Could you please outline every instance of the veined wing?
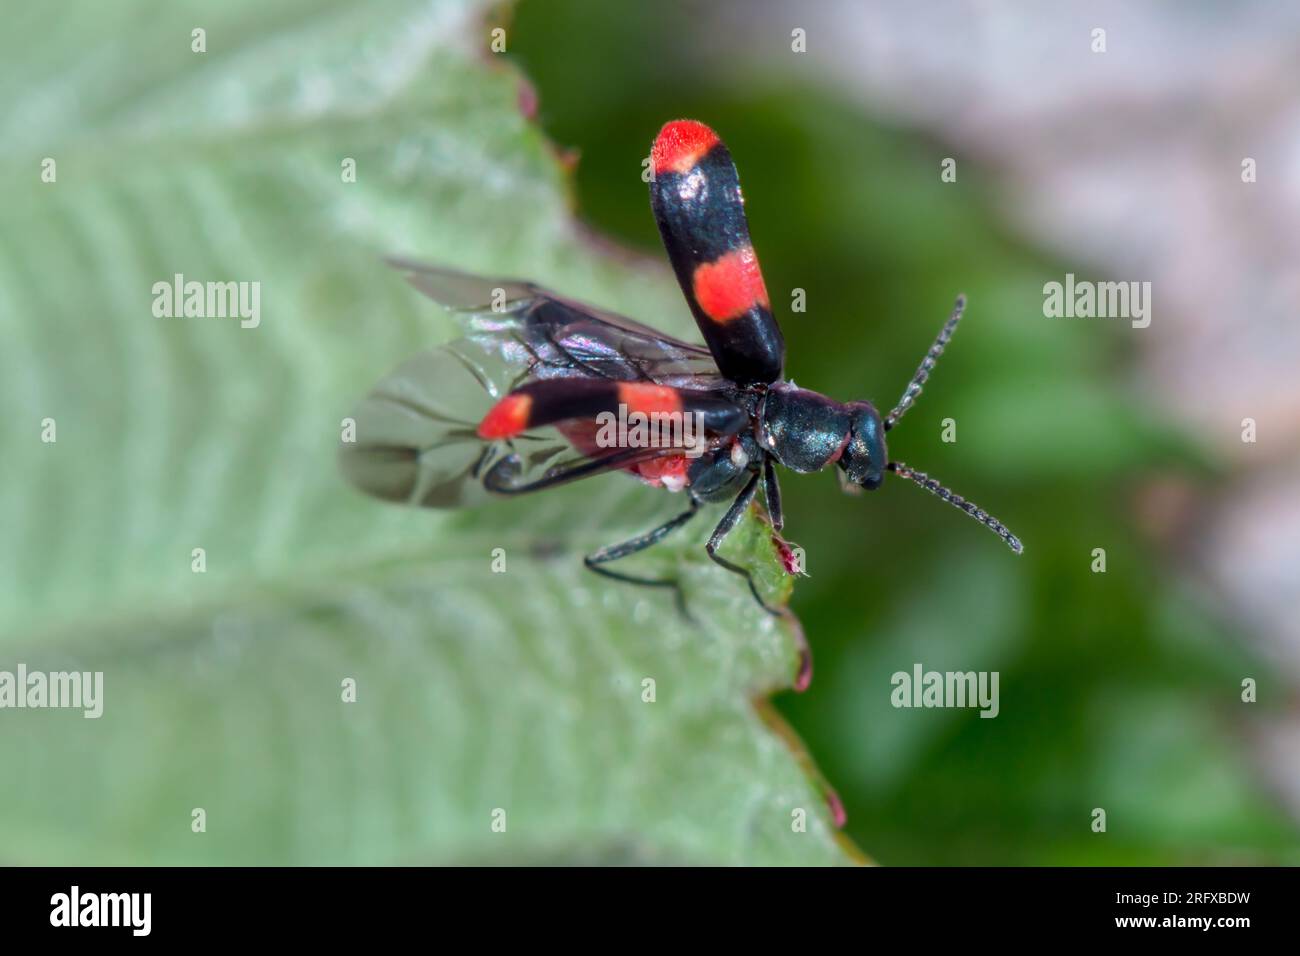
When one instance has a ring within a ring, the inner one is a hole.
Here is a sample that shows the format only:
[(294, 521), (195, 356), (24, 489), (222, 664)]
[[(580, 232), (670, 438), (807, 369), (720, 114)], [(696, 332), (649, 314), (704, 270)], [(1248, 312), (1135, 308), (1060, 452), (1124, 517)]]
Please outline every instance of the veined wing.
[(529, 382), (566, 378), (641, 382), (697, 391), (714, 391), (725, 386), (707, 350), (664, 335), (638, 323), (564, 299), (530, 283), (488, 279), (414, 263), (396, 262), (419, 289), (455, 311), (464, 326), (465, 336), (406, 361), (381, 380), (354, 410), (355, 440), (340, 444), (340, 467), (348, 481), (367, 493), (386, 500), (431, 507), (460, 507), (485, 501), (484, 479), (493, 474), (498, 485), (529, 486), (618, 469), (633, 469), (646, 462), (676, 454), (669, 449), (598, 449), (574, 446), (574, 423), (561, 423), (512, 436), (507, 444), (480, 439), (477, 427), (494, 402)]
[(407, 279), (418, 289), (458, 315), (467, 335), (481, 351), (495, 351), (502, 361), (521, 372), (512, 386), (531, 380), (572, 375), (593, 376), (624, 381), (646, 381), (678, 388), (717, 389), (727, 385), (706, 348), (681, 341), (631, 319), (572, 300), (526, 281), (482, 277), (401, 259), (389, 259), (390, 264), (406, 273)]

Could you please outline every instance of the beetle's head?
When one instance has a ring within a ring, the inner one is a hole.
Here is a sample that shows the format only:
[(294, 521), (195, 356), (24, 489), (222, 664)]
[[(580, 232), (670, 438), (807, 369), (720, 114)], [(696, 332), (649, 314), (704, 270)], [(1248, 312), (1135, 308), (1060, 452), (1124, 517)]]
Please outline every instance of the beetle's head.
[(885, 428), (880, 414), (870, 402), (860, 401), (847, 404), (851, 414), (848, 440), (838, 461), (839, 466), (848, 482), (868, 490), (879, 488), (883, 482), (888, 459), (885, 440)]

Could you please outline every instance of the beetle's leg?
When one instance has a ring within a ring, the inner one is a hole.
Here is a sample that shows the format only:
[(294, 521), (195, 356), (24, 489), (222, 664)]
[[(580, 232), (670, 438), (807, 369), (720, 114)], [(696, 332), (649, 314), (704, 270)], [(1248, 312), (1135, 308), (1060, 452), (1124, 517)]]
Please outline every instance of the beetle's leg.
[(746, 569), (722, 557), (717, 552), (726, 537), (734, 528), (754, 498), (761, 475), (760, 471), (755, 471), (731, 505), (713, 532), (706, 545), (706, 550), (710, 558), (716, 563), (730, 571), (744, 577), (754, 598), (763, 609), (776, 616), (782, 616), (782, 611), (767, 604), (759, 593), (751, 573)]
[(749, 571), (718, 555), (717, 551), (725, 538), (734, 528), (755, 496), (759, 480), (763, 473), (756, 471), (733, 502), (715, 529), (706, 546), (710, 558), (726, 569), (744, 577), (755, 600), (767, 612), (788, 621), (791, 626), (799, 660), (794, 689), (798, 692), (805, 690), (811, 682), (812, 672), (812, 659), (811, 652), (800, 622), (788, 609), (773, 607), (763, 600)]
[(796, 561), (794, 546), (780, 535), (784, 524), (780, 492), (774, 461), (771, 455), (765, 455), (763, 469), (764, 496), (766, 501), (768, 514), (772, 529), (772, 540), (788, 573), (803, 575), (807, 574), (802, 567), (802, 560)]
[(652, 579), (618, 572), (601, 566), (649, 548), (686, 523), (698, 512), (699, 503), (692, 496), (689, 510), (671, 519), (653, 530), (618, 544), (604, 547), (583, 558), (587, 568), (606, 577), (623, 582), (654, 587), (669, 587), (674, 589), (676, 602), (682, 614), (689, 617), (685, 604), (684, 595), (679, 581), (675, 579)]
[(771, 455), (765, 453), (763, 467), (764, 495), (771, 524), (774, 531), (779, 532), (783, 529), (783, 513), (779, 486), (775, 469), (774, 461)]

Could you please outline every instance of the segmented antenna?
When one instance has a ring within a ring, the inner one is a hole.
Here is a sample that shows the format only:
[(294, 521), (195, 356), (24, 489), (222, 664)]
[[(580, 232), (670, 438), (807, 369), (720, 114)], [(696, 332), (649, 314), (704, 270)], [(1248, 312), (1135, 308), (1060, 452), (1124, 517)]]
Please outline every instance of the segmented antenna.
[(892, 429), (912, 405), (921, 392), (940, 355), (942, 354), (963, 314), (966, 302), (964, 294), (957, 296), (953, 310), (934, 342), (922, 361), (898, 403), (885, 419), (883, 425), (886, 432)]
[(982, 523), (995, 533), (1018, 555), (1024, 551), (1021, 541), (998, 520), (971, 502), (956, 494), (925, 473), (913, 470), (903, 462), (891, 462), (886, 465), (887, 470), (916, 483), (941, 499), (953, 505)]

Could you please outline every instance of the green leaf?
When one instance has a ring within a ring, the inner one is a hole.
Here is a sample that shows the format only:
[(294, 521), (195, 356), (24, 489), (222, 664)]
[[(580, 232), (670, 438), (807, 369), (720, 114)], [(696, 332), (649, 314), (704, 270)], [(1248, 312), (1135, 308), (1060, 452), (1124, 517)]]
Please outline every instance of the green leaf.
[[(416, 863), (550, 861), (826, 864), (857, 857), (835, 832), (823, 784), (762, 697), (791, 683), (797, 658), (790, 631), (756, 609), (741, 581), (710, 564), (700, 548), (712, 510), (687, 532), (636, 561), (685, 580), (694, 622), (677, 617), (665, 595), (601, 580), (582, 569), (580, 554), (654, 526), (682, 502), (612, 475), (537, 498), (466, 512), (421, 511), (382, 504), (348, 488), (334, 466), (342, 419), (366, 389), (398, 362), (452, 335), (451, 319), (417, 296), (379, 257), (400, 253), (485, 272), (521, 275), (685, 334), (687, 315), (665, 269), (634, 267), (586, 244), (570, 218), (564, 175), (548, 143), (517, 111), (518, 77), (485, 52), (491, 24), (477, 5), (450, 2), (165, 4), (135, 11), (88, 2), (16, 12), (0, 41), (0, 82), (8, 92), (0, 171), (10, 188), (0, 209), (0, 361), (6, 477), (0, 499), (8, 546), (0, 557), (0, 670), (103, 672), (103, 716), (87, 720), (79, 710), (0, 709), (0, 858), (23, 863)], [(154, 283), (185, 280), (260, 282), (260, 320), (155, 317)], [(728, 547), (731, 558), (755, 566), (773, 599), (789, 592), (764, 526), (751, 516)], [(505, 549), (507, 572), (492, 573), (495, 548)], [(202, 27), (207, 52), (192, 51), (192, 30)], [(626, 188), (645, 189), (632, 166)], [(41, 181), (47, 157), (58, 178)]]

